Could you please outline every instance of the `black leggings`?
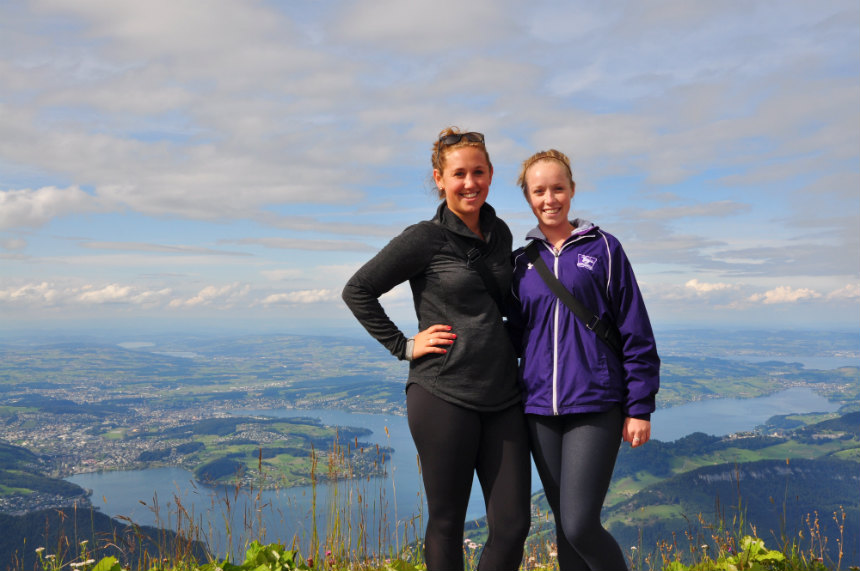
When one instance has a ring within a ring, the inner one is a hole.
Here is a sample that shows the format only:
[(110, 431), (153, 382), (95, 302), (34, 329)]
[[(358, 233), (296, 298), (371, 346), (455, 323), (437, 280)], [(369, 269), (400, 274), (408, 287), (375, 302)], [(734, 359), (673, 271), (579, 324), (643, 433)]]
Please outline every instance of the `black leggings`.
[(478, 565), (479, 570), (515, 570), (519, 568), (523, 554), (523, 547), (530, 525), (530, 470), (528, 434), (520, 404), (498, 412), (477, 412), (447, 402), (431, 394), (417, 384), (411, 384), (407, 392), (408, 423), (419, 455), (428, 507), (428, 520), (425, 535), (425, 557), (428, 571), (455, 571), (464, 569), (463, 550), (464, 523), (474, 475), (476, 471), (482, 488), (486, 508), (489, 534)]
[(600, 516), (621, 442), (623, 419), (621, 410), (617, 407), (607, 412), (553, 416), (527, 415), (533, 455), (551, 509), (554, 515), (557, 532), (559, 566), (562, 571), (575, 570), (602, 570), (615, 571), (627, 569), (624, 555), (614, 538), (602, 527)]

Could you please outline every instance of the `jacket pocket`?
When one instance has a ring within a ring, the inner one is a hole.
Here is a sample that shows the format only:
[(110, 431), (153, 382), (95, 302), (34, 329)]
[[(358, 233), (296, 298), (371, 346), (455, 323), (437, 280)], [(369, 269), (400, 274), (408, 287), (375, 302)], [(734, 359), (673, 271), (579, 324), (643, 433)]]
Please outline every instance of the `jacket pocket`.
[(610, 373), (610, 365), (606, 353), (601, 351), (598, 354), (597, 366), (593, 370), (593, 375), (597, 383), (602, 387), (608, 389), (612, 387), (612, 376)]
[[(444, 375), (444, 373), (448, 367), (448, 363), (454, 351), (453, 345), (448, 348), (446, 353), (443, 355), (436, 355), (437, 359), (435, 376), (434, 374), (433, 378), (433, 382), (434, 386), (439, 384), (439, 378)], [(457, 342), (455, 339), (455, 345)]]

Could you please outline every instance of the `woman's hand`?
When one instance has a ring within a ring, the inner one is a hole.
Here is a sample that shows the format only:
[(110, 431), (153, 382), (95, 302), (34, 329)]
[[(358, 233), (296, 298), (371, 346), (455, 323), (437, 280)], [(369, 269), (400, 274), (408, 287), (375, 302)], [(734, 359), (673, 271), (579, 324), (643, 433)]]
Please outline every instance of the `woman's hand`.
[(650, 439), (651, 422), (647, 420), (644, 420), (631, 417), (627, 417), (624, 422), (622, 435), (623, 441), (631, 443), (631, 447), (635, 448), (644, 444)]
[(437, 324), (431, 326), (415, 335), (412, 359), (416, 359), (432, 353), (441, 354), (447, 353), (447, 347), (451, 345), (456, 338), (455, 334), (451, 333), (452, 327), (448, 325)]

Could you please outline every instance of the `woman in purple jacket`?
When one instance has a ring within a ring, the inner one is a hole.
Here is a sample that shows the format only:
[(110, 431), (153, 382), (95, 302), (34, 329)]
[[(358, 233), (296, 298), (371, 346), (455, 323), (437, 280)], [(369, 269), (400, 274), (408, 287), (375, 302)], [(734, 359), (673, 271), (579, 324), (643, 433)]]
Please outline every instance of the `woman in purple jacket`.
[(651, 326), (632, 268), (618, 240), (586, 220), (568, 218), (575, 187), (568, 158), (556, 149), (536, 153), (523, 163), (518, 181), (539, 223), (526, 237), (537, 242), (538, 255), (567, 290), (611, 329), (617, 329), (617, 352), (581, 320), (556, 297), (522, 249), (515, 251), (512, 289), (519, 316), (510, 323), (522, 340), (521, 379), (534, 459), (556, 522), (560, 569), (626, 569), (625, 557), (614, 538), (601, 526), (600, 514), (622, 439), (637, 448), (650, 439), (650, 419), (659, 385), (659, 359)]

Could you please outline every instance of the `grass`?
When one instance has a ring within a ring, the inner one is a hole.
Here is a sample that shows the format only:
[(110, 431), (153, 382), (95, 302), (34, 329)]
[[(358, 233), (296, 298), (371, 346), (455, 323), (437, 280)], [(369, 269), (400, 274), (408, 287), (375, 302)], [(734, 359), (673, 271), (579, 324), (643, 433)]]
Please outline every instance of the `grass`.
[[(76, 553), (66, 558), (47, 553), (43, 547), (36, 548), (40, 571), (62, 571), (66, 568), (76, 571), (122, 571), (133, 569), (144, 571), (262, 571), (322, 570), (335, 571), (426, 571), (426, 567), (413, 543), (396, 547), (389, 545), (377, 552), (349, 548), (341, 527), (343, 514), (334, 511), (325, 539), (315, 534), (308, 550), (303, 553), (294, 543), (289, 547), (281, 543), (264, 544), (255, 539), (248, 542), (241, 560), (209, 557), (203, 560), (194, 557), (189, 546), (178, 543), (171, 552), (163, 551), (154, 557), (140, 557), (135, 564), (123, 564), (114, 556), (104, 557), (97, 561), (86, 542), (81, 542)], [(817, 513), (808, 518), (808, 537), (789, 540), (773, 548), (757, 537), (752, 526), (752, 533), (742, 533), (747, 524), (741, 518), (709, 525), (700, 520), (709, 535), (685, 535), (681, 538), (675, 537), (659, 542), (654, 550), (648, 552), (638, 547), (631, 548), (627, 556), (631, 571), (737, 571), (741, 570), (802, 571), (842, 570), (841, 550), (836, 561), (827, 560), (820, 532), (821, 523)], [(551, 533), (544, 533), (528, 544), (521, 571), (558, 569)], [(463, 547), (466, 570), (476, 569), (480, 546), (467, 541)], [(833, 514), (838, 525), (846, 517), (844, 512)]]
[(121, 440), (125, 438), (127, 431), (123, 428), (117, 428), (119, 429), (114, 429), (107, 432), (102, 435), (103, 438), (110, 440)]
[(0, 484), (0, 496), (7, 495), (22, 495), (31, 494), (32, 490), (27, 489), (23, 488), (10, 487), (2, 484)]
[(860, 448), (855, 448), (853, 449), (840, 451), (835, 453), (833, 456), (836, 458), (846, 460), (860, 460)]
[(614, 481), (604, 502), (606, 506), (612, 506), (634, 495), (639, 491), (651, 484), (659, 482), (663, 479), (648, 472), (637, 472), (635, 479), (630, 476)]

